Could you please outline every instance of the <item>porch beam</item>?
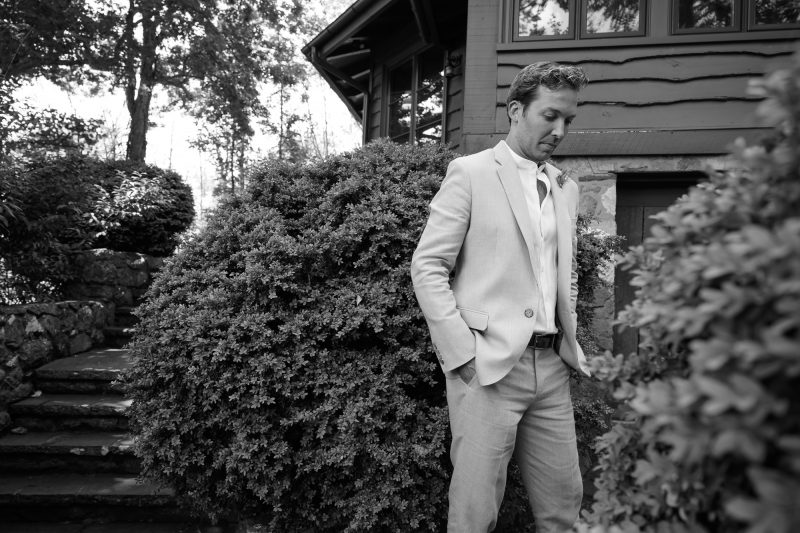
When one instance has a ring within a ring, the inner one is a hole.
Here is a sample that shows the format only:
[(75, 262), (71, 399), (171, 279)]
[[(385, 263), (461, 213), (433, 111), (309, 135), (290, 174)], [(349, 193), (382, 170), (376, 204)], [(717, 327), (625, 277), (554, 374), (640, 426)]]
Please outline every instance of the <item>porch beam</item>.
[(430, 6), (430, 2), (426, 2), (422, 0), (410, 0), (410, 4), (422, 41), (426, 45), (438, 42), (438, 35), (432, 12)]

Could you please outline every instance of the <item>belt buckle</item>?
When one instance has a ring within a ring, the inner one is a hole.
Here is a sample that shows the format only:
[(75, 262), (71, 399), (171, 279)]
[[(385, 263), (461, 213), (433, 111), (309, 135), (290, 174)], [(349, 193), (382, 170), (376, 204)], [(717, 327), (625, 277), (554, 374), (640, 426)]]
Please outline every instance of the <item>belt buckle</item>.
[(544, 334), (540, 335), (535, 333), (533, 337), (533, 342), (532, 346), (536, 349), (542, 350), (547, 349), (553, 346), (553, 334)]

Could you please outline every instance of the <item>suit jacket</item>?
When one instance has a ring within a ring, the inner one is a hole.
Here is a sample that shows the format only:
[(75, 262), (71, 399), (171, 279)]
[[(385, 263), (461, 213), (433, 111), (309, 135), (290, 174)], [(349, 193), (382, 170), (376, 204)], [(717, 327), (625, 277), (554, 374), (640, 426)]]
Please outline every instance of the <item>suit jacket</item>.
[[(474, 358), (479, 383), (484, 386), (498, 381), (512, 368), (526, 348), (534, 328), (534, 316), (541, 293), (537, 276), (541, 235), (533, 227), (516, 165), (505, 143), (498, 143), (494, 148), (456, 159), (450, 164), (440, 189), (430, 204), (430, 215), (412, 259), (411, 272), (416, 296), (429, 328), (435, 351), (444, 370), (451, 371)], [(550, 181), (557, 222), (557, 293), (556, 316), (565, 335), (558, 353), (567, 364), (588, 374), (585, 357), (576, 340), (577, 273), (575, 263), (578, 186), (569, 179), (560, 186), (557, 181), (560, 171), (548, 163), (544, 169)]]

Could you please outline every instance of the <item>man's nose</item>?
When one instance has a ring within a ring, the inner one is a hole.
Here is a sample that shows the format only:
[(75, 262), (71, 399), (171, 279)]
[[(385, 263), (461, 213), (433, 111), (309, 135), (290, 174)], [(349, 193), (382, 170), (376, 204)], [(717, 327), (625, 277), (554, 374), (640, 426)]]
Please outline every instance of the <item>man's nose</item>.
[(566, 134), (568, 127), (565, 120), (560, 119), (555, 122), (551, 135), (556, 139), (560, 141)]

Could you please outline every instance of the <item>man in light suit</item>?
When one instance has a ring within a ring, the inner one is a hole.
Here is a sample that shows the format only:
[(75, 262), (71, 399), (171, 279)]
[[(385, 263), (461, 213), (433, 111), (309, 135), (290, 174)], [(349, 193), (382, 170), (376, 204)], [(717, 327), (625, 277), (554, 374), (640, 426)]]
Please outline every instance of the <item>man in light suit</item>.
[(486, 532), (494, 529), (505, 489), (507, 465), (513, 454), (519, 464), (539, 533), (569, 530), (578, 515), (582, 494), (574, 421), (569, 389), (568, 366), (586, 373), (586, 360), (576, 340), (577, 275), (575, 265), (578, 186), (546, 161), (565, 135), (577, 112), (578, 92), (588, 81), (580, 68), (545, 62), (526, 66), (513, 81), (506, 103), (510, 126), (508, 136), (491, 149), (454, 160), (430, 206), (430, 216), (413, 257), (411, 269), (416, 296), (428, 324), (434, 348), (446, 377), (447, 397), (452, 435), (451, 458), (454, 468), (449, 493), (448, 532)]

